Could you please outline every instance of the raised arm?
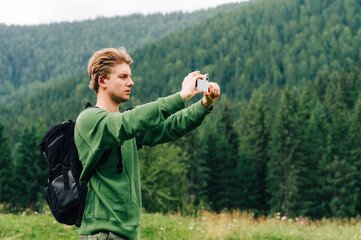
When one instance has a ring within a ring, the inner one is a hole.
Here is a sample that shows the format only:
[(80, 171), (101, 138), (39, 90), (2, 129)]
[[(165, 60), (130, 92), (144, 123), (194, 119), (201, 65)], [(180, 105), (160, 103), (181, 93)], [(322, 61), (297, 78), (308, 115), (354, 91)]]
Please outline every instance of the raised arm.
[(218, 99), (220, 95), (220, 89), (217, 83), (210, 83), (208, 92), (204, 94), (202, 100), (181, 111), (176, 113), (164, 121), (154, 128), (149, 131), (144, 132), (137, 137), (137, 146), (145, 145), (152, 146), (166, 142), (172, 141), (177, 139), (183, 136), (196, 128), (201, 125), (204, 119), (211, 111), (213, 105)]
[(175, 140), (183, 136), (196, 128), (201, 125), (204, 119), (211, 111), (206, 109), (202, 104), (200, 101), (176, 113), (162, 122), (154, 128), (141, 134), (136, 138), (137, 142), (137, 145), (143, 145), (152, 146), (163, 143)]

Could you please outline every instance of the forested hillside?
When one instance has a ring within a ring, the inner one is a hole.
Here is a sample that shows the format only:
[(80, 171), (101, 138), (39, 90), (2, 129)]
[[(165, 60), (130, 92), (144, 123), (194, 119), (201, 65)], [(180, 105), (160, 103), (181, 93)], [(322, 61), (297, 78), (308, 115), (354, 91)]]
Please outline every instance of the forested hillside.
[[(361, 94), (361, 66), (360, 61), (361, 47), (361, 2), (354, 0), (294, 0), (259, 0), (246, 3), (226, 13), (221, 13), (214, 17), (179, 32), (168, 35), (156, 42), (132, 49), (131, 54), (134, 60), (132, 72), (135, 85), (129, 105), (138, 105), (178, 91), (185, 74), (195, 70), (210, 74), (211, 81), (218, 82), (222, 90), (222, 95), (214, 110), (199, 129), (178, 141), (151, 148), (144, 147), (140, 152), (143, 199), (145, 209), (149, 211), (170, 211), (179, 209), (184, 212), (191, 212), (202, 206), (215, 211), (226, 209), (243, 209), (264, 214), (279, 212), (289, 216), (332, 217), (351, 217), (361, 213), (361, 186), (360, 182), (361, 160)], [(9, 134), (2, 147), (8, 152), (0, 164), (6, 164), (12, 156), (15, 167), (28, 164), (21, 149), (25, 148), (32, 152), (31, 141), (23, 141), (24, 137), (39, 136), (52, 124), (70, 118), (75, 119), (83, 104), (90, 99), (94, 104), (94, 96), (88, 88), (88, 77), (84, 74), (60, 81), (1, 110), (4, 128)]]
[(164, 15), (160, 14), (143, 15), (137, 14), (124, 17), (102, 18), (86, 21), (69, 23), (57, 23), (48, 25), (28, 26), (18, 26), (14, 25), (8, 26), (0, 24), (0, 83), (3, 87), (0, 91), (0, 106), (20, 97), (36, 91), (41, 87), (53, 84), (56, 81), (79, 75), (86, 72), (87, 61), (93, 52), (100, 48), (126, 46), (128, 50), (133, 50), (140, 46), (154, 42), (173, 32), (178, 31), (212, 17), (219, 13), (233, 8), (240, 4), (226, 4), (216, 8), (188, 13), (177, 12)]
[[(210, 74), (210, 78), (221, 84), (225, 92), (234, 99), (249, 98), (254, 89), (265, 86), (268, 90), (282, 88), (286, 85), (297, 86), (312, 83), (318, 74), (338, 72), (344, 67), (352, 66), (358, 63), (361, 54), (360, 3), (356, 1), (329, 1), (319, 0), (315, 1), (301, 0), (293, 1), (274, 0), (270, 1), (256, 1), (229, 13), (223, 13), (196, 26), (190, 28), (176, 35), (168, 36), (164, 40), (137, 50), (133, 55), (139, 64), (135, 64), (134, 73), (147, 80), (147, 84), (140, 84), (139, 92), (143, 96), (168, 94), (178, 79), (185, 75), (188, 69), (197, 69)], [(159, 84), (169, 87), (158, 88), (158, 92), (154, 93), (155, 86)]]

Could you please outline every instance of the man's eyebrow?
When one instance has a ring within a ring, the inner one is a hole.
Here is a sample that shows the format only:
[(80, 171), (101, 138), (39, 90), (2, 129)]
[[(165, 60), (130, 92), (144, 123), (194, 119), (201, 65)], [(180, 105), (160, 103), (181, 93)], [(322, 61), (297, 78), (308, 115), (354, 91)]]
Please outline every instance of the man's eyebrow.
[(119, 73), (118, 76), (120, 76), (127, 75), (132, 76), (132, 74), (128, 73)]

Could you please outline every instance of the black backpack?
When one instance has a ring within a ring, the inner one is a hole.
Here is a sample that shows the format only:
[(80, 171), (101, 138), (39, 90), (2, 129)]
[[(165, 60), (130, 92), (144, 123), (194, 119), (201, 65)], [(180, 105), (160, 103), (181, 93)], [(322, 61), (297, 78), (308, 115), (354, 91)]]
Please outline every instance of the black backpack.
[[(75, 225), (80, 227), (84, 210), (87, 192), (87, 184), (90, 178), (95, 172), (97, 167), (104, 163), (111, 154), (112, 150), (105, 152), (97, 164), (86, 177), (84, 182), (81, 186), (78, 180), (83, 169), (82, 165), (78, 157), (78, 152), (74, 140), (74, 132), (75, 122), (69, 120), (64, 122), (57, 124), (49, 129), (45, 134), (39, 145), (42, 156), (46, 159), (49, 168), (48, 177), (48, 185), (45, 189), (45, 198), (53, 215), (58, 222), (70, 225)], [(119, 148), (119, 162), (117, 168), (117, 173), (123, 173), (123, 168), (120, 147)], [(86, 104), (86, 108), (90, 106), (90, 104)]]

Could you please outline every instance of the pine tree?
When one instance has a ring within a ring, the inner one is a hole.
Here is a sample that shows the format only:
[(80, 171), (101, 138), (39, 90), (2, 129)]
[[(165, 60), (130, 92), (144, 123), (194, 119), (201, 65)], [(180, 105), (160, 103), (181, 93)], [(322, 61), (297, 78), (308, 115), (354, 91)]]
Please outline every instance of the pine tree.
[(209, 169), (209, 176), (207, 182), (207, 193), (208, 199), (215, 211), (220, 211), (224, 209), (232, 209), (239, 206), (237, 194), (242, 188), (242, 184), (237, 176), (237, 166), (239, 163), (239, 142), (238, 133), (234, 130), (232, 112), (228, 106), (228, 102), (224, 102), (221, 111), (220, 117), (215, 124), (207, 129), (206, 137), (204, 141), (204, 145), (206, 150), (204, 156), (207, 162), (207, 166)]
[(327, 170), (327, 180), (326, 184), (329, 186), (330, 206), (329, 212), (332, 217), (343, 217), (356, 215), (356, 206), (357, 194), (354, 190), (356, 183), (357, 168), (352, 165), (350, 150), (350, 133), (349, 125), (350, 115), (345, 103), (342, 100), (342, 90), (340, 84), (337, 83), (337, 78), (333, 78), (331, 84), (330, 88), (328, 88), (329, 103), (328, 107), (329, 123), (329, 128), (327, 140), (328, 149), (327, 154), (327, 159), (328, 163)]
[(25, 127), (22, 134), (17, 148), (18, 156), (15, 163), (12, 181), (11, 198), (9, 202), (13, 210), (21, 210), (25, 208), (30, 208), (35, 210), (39, 210), (43, 201), (43, 190), (46, 185), (46, 175), (47, 165), (41, 158), (38, 144), (40, 140), (37, 129), (34, 125), (29, 127)]
[(4, 127), (0, 124), (0, 153), (1, 151), (0, 158), (0, 202), (5, 202), (8, 200), (9, 196), (9, 179), (11, 175), (10, 174), (12, 166), (12, 160), (11, 153), (8, 141), (5, 135), (5, 131)]
[(269, 127), (269, 120), (267, 114), (267, 108), (264, 95), (260, 94), (256, 99), (252, 98), (250, 104), (250, 109), (248, 113), (248, 127), (247, 138), (249, 153), (254, 165), (255, 169), (257, 173), (257, 179), (258, 185), (255, 185), (256, 191), (258, 196), (254, 199), (255, 204), (259, 210), (266, 212), (269, 207), (267, 202), (268, 198), (268, 195), (266, 191), (266, 183), (267, 165), (269, 158), (267, 151), (270, 138)]
[(297, 168), (295, 168), (295, 153), (297, 146), (297, 130), (296, 115), (297, 113), (296, 102), (292, 92), (286, 88), (283, 93), (271, 131), (271, 140), (269, 146), (269, 153), (270, 159), (267, 167), (268, 171), (267, 178), (267, 191), (270, 196), (269, 203), (271, 212), (283, 212), (286, 216), (293, 214), (292, 203), (292, 199), (298, 190), (296, 185), (297, 179)]
[[(359, 97), (355, 105), (355, 106), (352, 117), (350, 134), (350, 148), (351, 160), (350, 158), (351, 165), (355, 167), (357, 172), (360, 173), (361, 171), (361, 127), (360, 129), (361, 123), (361, 93)], [(361, 178), (360, 174), (355, 175), (356, 185), (353, 191), (357, 194), (356, 207), (357, 213), (360, 214), (361, 212)]]
[(304, 190), (307, 190), (305, 197), (307, 200), (311, 201), (311, 203), (306, 210), (305, 215), (320, 219), (322, 217), (327, 215), (328, 204), (330, 197), (328, 194), (328, 187), (326, 183), (327, 176), (327, 172), (326, 170), (328, 165), (327, 158), (327, 146), (328, 124), (324, 106), (319, 100), (312, 101), (314, 106), (312, 109), (308, 127), (305, 132), (308, 142), (304, 142), (304, 143), (308, 149), (309, 164), (310, 170), (312, 173), (309, 178), (311, 186), (309, 186)]
[(189, 188), (190, 204), (197, 206), (200, 204), (205, 204), (207, 198), (206, 194), (207, 178), (209, 170), (206, 165), (206, 161), (203, 156), (204, 152), (204, 149), (202, 136), (204, 127), (195, 129), (186, 136), (178, 140), (176, 144), (182, 147), (182, 149), (187, 155), (189, 159), (189, 170), (188, 172)]
[(318, 119), (314, 119), (320, 117), (312, 115), (312, 108), (316, 105), (317, 107), (318, 99), (315, 97), (311, 98), (308, 89), (304, 88), (298, 99), (297, 124), (297, 145), (293, 163), (293, 167), (297, 173), (296, 176), (297, 181), (295, 183), (297, 190), (297, 194), (295, 194), (290, 204), (293, 211), (297, 216), (315, 216), (314, 209), (314, 202), (317, 201), (318, 193), (317, 178), (319, 177), (318, 166), (318, 162), (316, 154), (324, 154), (324, 148), (323, 152), (315, 151), (316, 146), (321, 147), (324, 140), (319, 140), (319, 130), (317, 124)]
[(249, 153), (241, 151), (236, 170), (237, 178), (236, 177), (239, 186), (234, 193), (234, 197), (236, 204), (233, 208), (242, 210), (251, 211), (257, 214), (259, 213), (263, 215), (265, 213), (262, 205), (260, 205), (260, 196), (259, 189), (261, 185), (258, 178), (255, 163), (251, 157)]
[(223, 171), (221, 164), (222, 155), (221, 153), (222, 149), (220, 144), (224, 145), (223, 139), (220, 140), (219, 135), (218, 137), (218, 132), (215, 126), (209, 126), (204, 141), (205, 154), (204, 155), (209, 172), (207, 180), (206, 193), (208, 202), (211, 206), (213, 210), (220, 211), (224, 208), (223, 197), (223, 192), (225, 187), (221, 181), (223, 177)]

